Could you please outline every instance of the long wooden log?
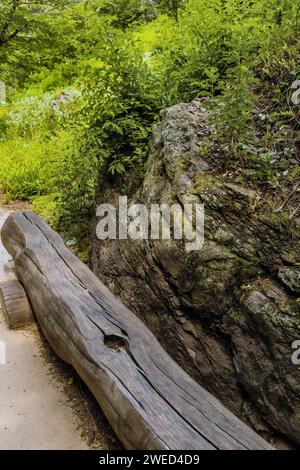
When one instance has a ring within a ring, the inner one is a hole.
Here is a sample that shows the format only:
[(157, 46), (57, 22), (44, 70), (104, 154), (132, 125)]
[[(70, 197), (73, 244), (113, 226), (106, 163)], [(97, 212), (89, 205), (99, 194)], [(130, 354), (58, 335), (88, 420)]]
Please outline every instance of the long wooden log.
[(24, 286), (42, 330), (55, 351), (62, 359), (73, 366), (92, 391), (116, 433), (127, 449), (157, 450), (162, 449), (172, 450), (261, 449), (271, 449), (270, 445), (229, 411), (217, 400), (199, 385), (174, 362), (147, 328), (134, 314), (118, 301), (84, 264), (66, 248), (61, 237), (50, 228), (43, 219), (30, 212), (12, 214), (4, 224), (1, 232), (3, 244), (14, 259), (18, 278)]

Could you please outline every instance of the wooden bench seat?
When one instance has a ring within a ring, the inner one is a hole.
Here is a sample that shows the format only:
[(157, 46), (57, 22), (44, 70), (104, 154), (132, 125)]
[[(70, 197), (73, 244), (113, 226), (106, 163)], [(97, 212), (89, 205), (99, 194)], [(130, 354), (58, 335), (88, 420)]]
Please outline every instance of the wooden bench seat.
[(12, 214), (6, 221), (1, 232), (3, 244), (14, 259), (17, 276), (25, 288), (38, 321), (45, 335), (55, 351), (62, 359), (73, 366), (94, 394), (116, 433), (127, 449), (157, 450), (162, 449), (178, 450), (257, 449), (272, 449), (269, 444), (228, 410), (216, 399), (199, 385), (172, 360), (149, 330), (134, 314), (118, 301), (85, 265), (66, 248), (61, 237), (50, 228), (43, 219), (30, 212)]

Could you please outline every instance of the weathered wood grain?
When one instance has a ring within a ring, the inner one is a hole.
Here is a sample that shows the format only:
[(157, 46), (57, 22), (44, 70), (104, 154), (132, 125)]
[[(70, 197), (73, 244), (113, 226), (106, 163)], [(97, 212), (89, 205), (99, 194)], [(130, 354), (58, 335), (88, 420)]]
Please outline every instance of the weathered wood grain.
[(115, 298), (87, 267), (76, 258), (65, 246), (60, 236), (50, 229), (43, 219), (30, 212), (12, 214), (7, 220), (1, 232), (3, 244), (15, 260), (17, 276), (25, 287), (35, 313), (44, 333), (57, 354), (65, 361), (73, 366), (94, 394), (116, 433), (127, 449), (155, 450), (159, 449), (200, 450), (231, 449), (270, 449), (269, 444), (227, 410), (222, 404), (200, 386), (175, 363), (160, 345), (154, 336), (138, 318)]
[(22, 285), (16, 280), (9, 281), (0, 283), (0, 300), (3, 313), (9, 328), (12, 329), (23, 327), (28, 325), (34, 322), (34, 319), (30, 304), (27, 297), (26, 293)]

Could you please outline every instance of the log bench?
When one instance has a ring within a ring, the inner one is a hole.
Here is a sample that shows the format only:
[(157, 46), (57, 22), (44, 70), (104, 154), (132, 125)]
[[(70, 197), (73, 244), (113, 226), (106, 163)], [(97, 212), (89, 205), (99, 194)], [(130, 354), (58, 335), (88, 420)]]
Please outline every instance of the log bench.
[(51, 229), (42, 218), (30, 212), (24, 212), (10, 215), (1, 230), (2, 242), (15, 261), (16, 273), (27, 293), (37, 319), (47, 339), (60, 358), (72, 365), (91, 390), (119, 438), (127, 449), (156, 450), (246, 450), (253, 449), (266, 450), (272, 448), (267, 442), (225, 408), (221, 403), (199, 385), (172, 360), (149, 330), (131, 311), (121, 304), (82, 262), (66, 248), (61, 237)]

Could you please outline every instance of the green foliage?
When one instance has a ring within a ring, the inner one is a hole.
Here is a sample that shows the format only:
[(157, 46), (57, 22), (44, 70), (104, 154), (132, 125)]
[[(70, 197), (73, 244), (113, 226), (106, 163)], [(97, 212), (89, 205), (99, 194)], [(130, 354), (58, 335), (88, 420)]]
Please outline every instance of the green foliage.
[(165, 12), (171, 16), (178, 22), (179, 18), (179, 12), (181, 8), (187, 5), (187, 0), (160, 0), (159, 5), (159, 9), (163, 12)]
[(255, 96), (252, 89), (255, 82), (252, 71), (245, 65), (240, 64), (236, 67), (229, 71), (227, 79), (221, 83), (224, 89), (222, 97), (217, 101), (218, 105), (214, 113), (214, 122), (219, 135), (225, 143), (233, 147), (242, 140), (244, 143), (253, 138), (253, 132), (251, 132), (251, 125), (252, 117), (251, 113), (254, 108)]
[(17, 138), (7, 141), (0, 144), (0, 157), (1, 161), (0, 172), (0, 179), (2, 188), (7, 194), (9, 198), (28, 199), (40, 193), (42, 189), (41, 170), (42, 161), (44, 153), (44, 149), (39, 139), (35, 139), (29, 142), (25, 139), (18, 137)]
[(118, 28), (124, 30), (135, 23), (147, 19), (147, 15), (149, 8), (143, 0), (103, 0), (103, 5), (98, 8), (98, 13), (110, 16), (110, 22), (113, 27)]
[(86, 84), (86, 95), (85, 118), (88, 124), (88, 130), (85, 135), (85, 144), (89, 149), (97, 147), (96, 151), (99, 161), (110, 174), (123, 173), (146, 156), (148, 148), (147, 143), (152, 126), (159, 109), (159, 100), (155, 86), (155, 78), (141, 55), (136, 53), (133, 42), (126, 40), (125, 34), (113, 40), (109, 40), (107, 46), (102, 52), (102, 67), (93, 73)]
[(70, 0), (53, 0), (50, 2), (46, 0), (33, 0), (30, 2), (24, 2), (20, 0), (1, 0), (0, 5), (0, 76), (6, 79), (11, 83), (15, 81), (25, 80), (27, 75), (34, 68), (41, 65), (41, 60), (46, 61), (51, 58), (53, 60), (53, 53), (55, 49), (59, 50), (63, 44), (60, 34), (63, 28), (63, 22), (61, 13), (68, 5), (74, 3)]
[[(144, 161), (148, 153), (148, 142), (152, 127), (159, 116), (159, 110), (182, 101), (189, 102), (198, 97), (210, 97), (215, 128), (214, 142), (203, 142), (202, 152), (213, 153), (216, 140), (223, 155), (228, 156), (227, 166), (237, 160), (248, 178), (274, 186), (278, 184), (276, 161), (297, 156), (297, 145), (292, 144), (294, 131), (299, 129), (300, 107), (292, 106), (289, 97), (291, 83), (300, 77), (299, 54), (299, 2), (292, 0), (279, 1), (245, 0), (162, 0), (153, 5), (145, 0), (32, 1), (2, 0), (0, 6), (0, 78), (8, 84), (8, 104), (0, 107), (0, 185), (9, 198), (29, 199), (37, 212), (41, 213), (57, 228), (81, 235), (87, 228), (91, 211), (103, 177), (113, 178)], [(299, 165), (295, 163), (288, 177), (291, 184), (299, 178)], [(263, 117), (258, 117), (256, 109), (260, 104), (264, 108)]]
[(17, 6), (14, 15), (11, 11), (12, 0), (2, 0), (0, 4), (0, 35), (3, 28), (4, 21), (7, 17), (7, 26), (11, 33), (2, 46), (0, 40), (0, 79), (7, 81), (9, 88), (9, 94), (14, 93), (21, 85), (22, 89), (30, 88), (35, 82), (41, 92), (44, 85), (50, 91), (59, 86), (65, 87), (75, 84), (80, 76), (84, 74), (87, 63), (101, 40), (104, 27), (105, 18), (100, 18), (97, 12), (97, 2), (86, 0), (79, 2), (75, 0), (56, 0), (49, 2), (45, 0), (28, 2), (16, 1)]
[(82, 231), (94, 197), (98, 171), (98, 160), (81, 152), (80, 141), (81, 127), (74, 123), (70, 113), (75, 106), (73, 100), (78, 94), (70, 90), (65, 92), (69, 98), (68, 102), (62, 101), (57, 97), (46, 94), (39, 98), (35, 97), (22, 99), (12, 107), (7, 119), (9, 125), (5, 135), (0, 142), (0, 180), (2, 189), (6, 192), (9, 199), (24, 199), (33, 202), (34, 209), (52, 223), (54, 227), (63, 230), (71, 230), (78, 233)]
[(68, 2), (65, 0), (53, 0), (50, 2), (43, 0), (33, 0), (29, 3), (18, 0), (1, 0), (0, 9), (0, 47), (2, 47), (14, 40), (16, 40), (25, 35), (36, 34), (40, 27), (40, 21), (43, 21), (45, 15), (48, 15), (58, 10)]
[(42, 216), (50, 223), (53, 228), (60, 228), (60, 220), (59, 213), (60, 215), (58, 197), (52, 194), (44, 195), (38, 196), (31, 200), (33, 208), (32, 208), (34, 212)]
[(90, 261), (90, 258), (88, 249), (86, 249), (82, 251), (79, 251), (77, 255), (80, 260), (84, 263), (88, 265)]
[(76, 236), (84, 235), (89, 228), (87, 221), (91, 215), (91, 208), (93, 207), (97, 186), (98, 188), (99, 162), (97, 156), (92, 151), (86, 154), (86, 147), (82, 148), (81, 143), (84, 137), (80, 134), (81, 130), (76, 126), (72, 129), (65, 131), (63, 136), (58, 135), (54, 141), (54, 146), (57, 150), (55, 162), (50, 163), (49, 168), (45, 168), (45, 176), (49, 174), (51, 178), (47, 180), (47, 187), (48, 191), (55, 191), (57, 197), (59, 216), (59, 222), (58, 227), (63, 231), (67, 231)]

